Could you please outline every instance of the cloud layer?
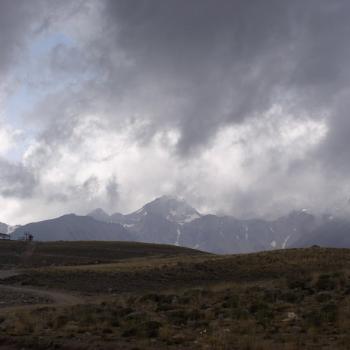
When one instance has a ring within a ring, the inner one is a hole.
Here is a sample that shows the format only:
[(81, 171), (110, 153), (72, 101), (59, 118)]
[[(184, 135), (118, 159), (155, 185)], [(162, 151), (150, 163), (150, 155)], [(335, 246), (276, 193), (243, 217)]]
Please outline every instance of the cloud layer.
[(128, 211), (163, 193), (181, 195), (201, 210), (244, 216), (277, 215), (302, 206), (321, 211), (342, 209), (348, 200), (349, 144), (349, 71), (350, 3), (345, 0), (326, 1), (236, 0), (83, 0), (45, 1), (0, 0), (0, 7), (0, 74), (3, 82), (0, 87), (0, 199), (4, 208), (1, 220), (19, 223), (73, 211), (82, 213), (99, 206), (111, 211)]

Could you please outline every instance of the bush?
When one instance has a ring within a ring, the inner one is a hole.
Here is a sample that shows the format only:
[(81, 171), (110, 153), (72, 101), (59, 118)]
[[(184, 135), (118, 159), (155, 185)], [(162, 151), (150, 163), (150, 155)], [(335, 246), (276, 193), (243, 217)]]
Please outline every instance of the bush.
[(324, 321), (334, 323), (337, 319), (338, 313), (338, 309), (336, 304), (331, 302), (325, 305), (321, 308), (321, 312), (322, 318)]
[(148, 321), (140, 325), (141, 330), (144, 334), (145, 336), (149, 338), (153, 338), (158, 337), (159, 331), (160, 326), (161, 328), (161, 323), (156, 321)]
[(237, 308), (239, 305), (239, 299), (238, 295), (231, 295), (226, 297), (224, 302), (222, 303), (222, 307), (225, 308)]
[(188, 321), (196, 321), (200, 319), (200, 318), (204, 318), (204, 315), (198, 310), (197, 309), (187, 310), (179, 309), (181, 310), (177, 310), (171, 311), (167, 313), (169, 320), (173, 323), (177, 325), (183, 325), (187, 324)]
[(335, 289), (337, 285), (336, 281), (334, 277), (328, 274), (321, 274), (315, 284), (315, 288), (319, 290), (333, 290)]

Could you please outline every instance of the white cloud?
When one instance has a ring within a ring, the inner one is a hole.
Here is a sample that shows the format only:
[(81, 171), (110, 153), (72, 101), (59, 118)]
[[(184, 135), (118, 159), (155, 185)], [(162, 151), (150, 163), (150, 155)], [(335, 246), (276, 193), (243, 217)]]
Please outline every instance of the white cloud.
[[(83, 214), (96, 207), (102, 206), (110, 211), (133, 211), (156, 196), (168, 193), (183, 196), (203, 211), (215, 211), (238, 215), (248, 215), (254, 212), (265, 214), (280, 201), (285, 209), (296, 186), (286, 186), (285, 179), (289, 167), (293, 162), (303, 160), (326, 135), (326, 126), (324, 122), (316, 122), (306, 119), (295, 120), (268, 114), (263, 118), (257, 119), (255, 123), (222, 129), (207, 150), (195, 159), (187, 159), (179, 158), (175, 151), (179, 134), (176, 129), (170, 129), (157, 133), (148, 144), (138, 144), (131, 135), (137, 132), (139, 125), (133, 124), (119, 132), (107, 128), (98, 116), (88, 116), (74, 128), (71, 138), (65, 143), (57, 144), (52, 151), (44, 141), (33, 143), (26, 153), (24, 159), (25, 167), (35, 169), (40, 185), (30, 200), (26, 200), (16, 208), (16, 213), (21, 212), (20, 220), (35, 220), (70, 212), (78, 212)], [(118, 203), (110, 203), (108, 199), (108, 183), (114, 178), (118, 185)], [(304, 185), (310, 178), (297, 176), (298, 185), (305, 189)], [(255, 200), (243, 198), (253, 192), (256, 196)], [(316, 190), (313, 185), (307, 191)], [(278, 159), (274, 158), (278, 151)]]
[(3, 123), (0, 118), (0, 156), (5, 157), (6, 157), (11, 150), (16, 147), (16, 143), (18, 142), (19, 138), (22, 134), (20, 130), (12, 128), (12, 127), (4, 122)]
[[(167, 193), (180, 195), (204, 212), (214, 211), (242, 216), (264, 215), (299, 207), (320, 208), (347, 196), (348, 182), (347, 149), (349, 124), (347, 115), (349, 98), (347, 74), (343, 70), (349, 57), (343, 42), (336, 40), (339, 32), (348, 34), (348, 17), (345, 11), (331, 13), (322, 5), (316, 7), (301, 1), (277, 4), (272, 12), (268, 4), (246, 5), (244, 1), (207, 1), (203, 11), (196, 11), (201, 1), (182, 2), (170, 1), (167, 6), (149, 9), (146, 3), (136, 11), (129, 1), (98, 1), (94, 0), (49, 2), (37, 0), (32, 7), (21, 1), (21, 12), (11, 1), (6, 0), (14, 26), (4, 25), (9, 35), (0, 35), (0, 44), (4, 38), (3, 51), (9, 53), (1, 67), (0, 110), (6, 110), (6, 104), (22, 87), (28, 94), (17, 99), (21, 106), (16, 116), (3, 114), (0, 123), (0, 158), (1, 172), (6, 174), (0, 188), (6, 208), (2, 211), (0, 220), (21, 223), (70, 212), (83, 213), (100, 206), (110, 210), (131, 211), (157, 196)], [(334, 20), (334, 31), (324, 32), (317, 22), (325, 19)], [(305, 17), (297, 16), (299, 7), (305, 10)], [(335, 169), (330, 182), (328, 168)]]

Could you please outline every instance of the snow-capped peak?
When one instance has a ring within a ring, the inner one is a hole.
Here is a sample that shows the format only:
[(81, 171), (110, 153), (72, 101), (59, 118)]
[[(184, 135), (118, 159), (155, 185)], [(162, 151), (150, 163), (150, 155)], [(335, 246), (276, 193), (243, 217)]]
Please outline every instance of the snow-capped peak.
[(198, 211), (193, 208), (185, 202), (185, 200), (174, 197), (173, 196), (165, 195), (154, 200), (148, 203), (143, 207), (131, 215), (136, 216), (142, 216), (146, 213), (151, 214), (158, 215), (172, 222), (183, 224), (191, 221), (200, 217), (201, 216)]

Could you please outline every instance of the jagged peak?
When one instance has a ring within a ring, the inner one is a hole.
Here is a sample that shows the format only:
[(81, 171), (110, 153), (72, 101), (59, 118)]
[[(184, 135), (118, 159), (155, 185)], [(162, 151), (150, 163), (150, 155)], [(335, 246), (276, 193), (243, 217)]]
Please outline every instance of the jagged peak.
[(131, 214), (135, 216), (140, 215), (147, 215), (150, 213), (154, 214), (159, 215), (170, 221), (174, 222), (181, 223), (189, 222), (201, 216), (197, 210), (192, 207), (182, 198), (177, 197), (169, 195), (163, 195), (144, 205), (142, 208)]

